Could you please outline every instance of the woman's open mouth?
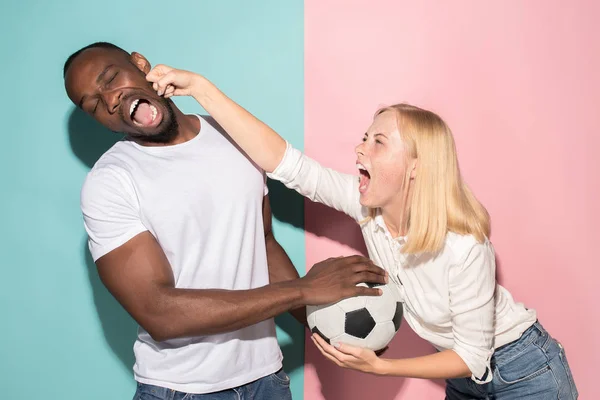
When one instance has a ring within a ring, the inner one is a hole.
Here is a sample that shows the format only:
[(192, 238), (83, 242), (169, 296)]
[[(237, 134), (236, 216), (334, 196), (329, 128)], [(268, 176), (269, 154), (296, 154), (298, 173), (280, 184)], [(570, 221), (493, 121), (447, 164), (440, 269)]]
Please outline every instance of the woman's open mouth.
[(359, 171), (359, 191), (361, 194), (366, 192), (370, 183), (371, 176), (367, 169), (361, 164), (357, 163), (357, 167)]

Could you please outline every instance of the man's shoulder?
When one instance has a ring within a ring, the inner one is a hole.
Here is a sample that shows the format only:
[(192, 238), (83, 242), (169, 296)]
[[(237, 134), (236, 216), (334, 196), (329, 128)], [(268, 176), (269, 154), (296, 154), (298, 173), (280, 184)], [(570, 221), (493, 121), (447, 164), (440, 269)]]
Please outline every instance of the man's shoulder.
[(126, 160), (125, 153), (122, 148), (124, 144), (119, 142), (102, 155), (87, 174), (83, 183), (81, 191), (81, 198), (82, 204), (87, 199), (91, 200), (94, 198), (103, 197), (112, 194), (124, 196), (132, 185), (132, 178)]
[(254, 169), (259, 171), (262, 175), (262, 170), (246, 153), (216, 121), (211, 115), (198, 115), (204, 123), (203, 127), (205, 130), (204, 134), (209, 134), (221, 145), (220, 148), (226, 150), (222, 152), (221, 156), (225, 158), (241, 160), (245, 159)]
[(132, 151), (134, 150), (133, 147), (129, 141), (124, 138), (116, 143), (103, 153), (93, 166), (91, 170), (92, 171), (112, 165), (119, 166), (123, 167), (125, 163), (127, 158), (131, 157)]

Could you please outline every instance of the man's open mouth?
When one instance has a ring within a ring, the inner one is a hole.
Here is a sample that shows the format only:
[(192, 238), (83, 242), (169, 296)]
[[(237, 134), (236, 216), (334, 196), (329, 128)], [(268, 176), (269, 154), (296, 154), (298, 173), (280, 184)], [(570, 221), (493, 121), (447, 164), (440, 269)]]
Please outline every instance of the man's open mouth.
[(159, 113), (158, 109), (146, 99), (135, 99), (131, 104), (129, 110), (129, 114), (131, 119), (136, 126), (144, 127), (148, 127), (153, 126), (158, 122), (157, 117)]

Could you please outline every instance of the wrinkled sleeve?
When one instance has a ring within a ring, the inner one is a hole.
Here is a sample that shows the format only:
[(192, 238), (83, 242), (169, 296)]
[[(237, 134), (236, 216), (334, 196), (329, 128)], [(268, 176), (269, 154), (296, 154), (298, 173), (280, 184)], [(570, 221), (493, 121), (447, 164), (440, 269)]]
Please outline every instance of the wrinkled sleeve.
[(84, 221), (84, 226), (88, 236), (88, 245), (94, 261), (113, 250), (124, 244), (132, 238), (147, 229), (143, 224), (140, 217), (139, 205), (133, 186), (124, 173), (107, 167), (90, 171), (82, 187), (80, 203)]
[(453, 350), (461, 357), (472, 373), (472, 380), (480, 384), (490, 382), (492, 378), (490, 362), (493, 353), (495, 292), (496, 283), (495, 278), (495, 261), (494, 252), (490, 242), (478, 243), (471, 248), (461, 262), (451, 267), (449, 279), (449, 287), (450, 307), (454, 340)]
[(314, 160), (308, 157), (287, 143), (286, 152), (280, 163), (274, 171), (267, 177), (280, 181), (287, 187), (296, 191), (311, 200), (324, 204), (348, 215), (357, 221), (362, 220), (364, 211), (359, 201), (358, 177), (348, 174), (344, 174), (322, 166)]

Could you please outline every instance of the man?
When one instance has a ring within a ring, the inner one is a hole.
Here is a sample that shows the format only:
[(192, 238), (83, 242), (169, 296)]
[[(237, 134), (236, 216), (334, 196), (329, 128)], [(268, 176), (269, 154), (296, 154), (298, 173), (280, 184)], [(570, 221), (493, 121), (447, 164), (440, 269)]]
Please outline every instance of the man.
[(290, 311), (302, 322), (305, 304), (328, 304), (353, 295), (379, 295), (379, 290), (354, 286), (359, 282), (386, 282), (385, 272), (359, 256), (329, 259), (315, 265), (305, 277), (301, 278), (271, 233), (271, 214), (263, 172), (254, 165), (221, 133), (199, 116), (183, 114), (171, 100), (158, 96), (145, 78), (150, 69), (150, 63), (139, 53), (130, 53), (109, 43), (95, 43), (76, 52), (64, 63), (65, 90), (73, 102), (103, 125), (126, 136), (100, 158), (88, 175), (82, 189), (81, 204), (90, 249), (103, 283), (141, 327), (134, 348), (136, 360), (134, 374), (138, 384), (136, 398), (183, 398), (192, 394), (206, 394), (193, 399), (237, 398), (239, 392), (248, 399), (291, 399), (288, 376), (282, 370), (282, 356), (276, 340), (273, 316)]

